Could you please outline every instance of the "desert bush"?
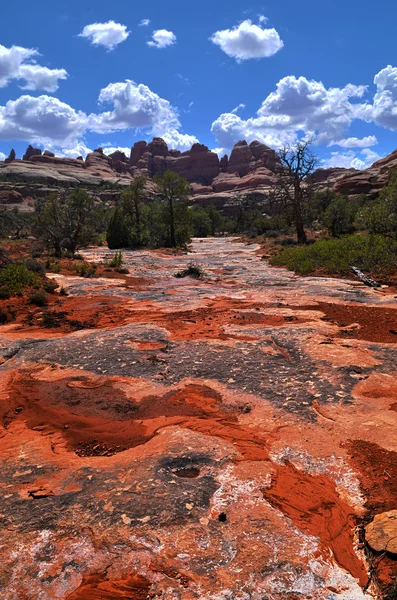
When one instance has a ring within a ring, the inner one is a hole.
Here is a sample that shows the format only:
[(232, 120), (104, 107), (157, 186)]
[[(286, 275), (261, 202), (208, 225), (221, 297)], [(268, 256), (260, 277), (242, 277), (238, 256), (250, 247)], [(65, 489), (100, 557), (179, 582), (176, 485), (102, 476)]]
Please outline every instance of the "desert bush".
[(120, 267), (122, 266), (123, 262), (123, 255), (121, 251), (117, 251), (113, 256), (109, 263), (108, 262), (108, 266), (113, 268)]
[(46, 270), (44, 265), (38, 261), (33, 258), (30, 258), (25, 261), (25, 265), (28, 269), (28, 270), (38, 274), (40, 275), (44, 275)]
[(303, 275), (308, 274), (317, 270), (321, 270), (326, 273), (339, 274), (349, 274), (351, 266), (355, 266), (364, 271), (371, 273), (375, 276), (382, 277), (396, 271), (397, 261), (397, 241), (380, 235), (368, 235), (360, 234), (325, 240), (321, 240), (309, 245), (302, 245), (283, 249), (279, 254), (271, 259), (272, 265), (284, 266)]
[(46, 293), (42, 290), (35, 290), (30, 293), (28, 299), (29, 297), (29, 303), (33, 304), (37, 306), (46, 306), (48, 303), (48, 298)]
[(38, 282), (38, 275), (29, 270), (25, 265), (10, 263), (0, 270), (0, 288), (7, 289), (10, 295), (14, 295), (23, 293), (24, 289), (32, 286)]
[(75, 264), (73, 267), (76, 273), (81, 277), (87, 278), (94, 277), (95, 274), (98, 267), (94, 264), (84, 262), (81, 263)]
[(192, 263), (191, 263), (184, 269), (178, 272), (173, 275), (177, 278), (192, 277), (190, 278), (198, 279), (202, 278), (205, 274), (203, 270), (199, 265)]
[(49, 259), (47, 259), (45, 266), (47, 271), (51, 273), (60, 273), (61, 269), (61, 267), (60, 262)]

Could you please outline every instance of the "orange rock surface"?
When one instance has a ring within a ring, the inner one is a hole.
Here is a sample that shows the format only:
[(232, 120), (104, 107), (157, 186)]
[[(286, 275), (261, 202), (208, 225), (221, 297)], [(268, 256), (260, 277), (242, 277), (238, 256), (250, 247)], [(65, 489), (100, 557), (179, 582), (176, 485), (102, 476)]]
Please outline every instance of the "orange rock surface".
[[(64, 275), (53, 275), (70, 295), (40, 310), (65, 313), (47, 329), (40, 318), (24, 318), (0, 327), (0, 491), (0, 598), (7, 600), (106, 600), (146, 598), (224, 600), (359, 600), (394, 597), (397, 572), (394, 554), (376, 554), (365, 542), (365, 528), (377, 514), (395, 510), (397, 494), (396, 384), (397, 358), (397, 304), (392, 292), (372, 290), (352, 281), (311, 277), (301, 278), (281, 269), (272, 269), (257, 254), (258, 247), (226, 239), (194, 240), (191, 255), (141, 251), (123, 254), (131, 275), (123, 279), (85, 279)], [(173, 277), (193, 259), (207, 274), (200, 280)], [(94, 248), (84, 252), (88, 260), (100, 261), (108, 251)]]

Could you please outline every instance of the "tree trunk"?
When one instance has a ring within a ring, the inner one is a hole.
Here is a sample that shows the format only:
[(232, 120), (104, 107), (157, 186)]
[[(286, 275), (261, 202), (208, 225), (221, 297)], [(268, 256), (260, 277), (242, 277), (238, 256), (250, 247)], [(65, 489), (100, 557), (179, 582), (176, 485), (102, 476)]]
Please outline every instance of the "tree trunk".
[(140, 219), (140, 211), (139, 200), (137, 199), (136, 198), (134, 202), (135, 204), (136, 227), (137, 234), (138, 246), (142, 244), (141, 226)]
[(174, 212), (173, 199), (169, 197), (170, 220), (170, 239), (171, 245), (172, 247), (176, 247), (175, 229), (174, 216)]
[(301, 193), (300, 186), (295, 187), (294, 200), (294, 215), (296, 231), (297, 236), (297, 240), (299, 244), (307, 244), (307, 237), (304, 228), (302, 216), (301, 203)]

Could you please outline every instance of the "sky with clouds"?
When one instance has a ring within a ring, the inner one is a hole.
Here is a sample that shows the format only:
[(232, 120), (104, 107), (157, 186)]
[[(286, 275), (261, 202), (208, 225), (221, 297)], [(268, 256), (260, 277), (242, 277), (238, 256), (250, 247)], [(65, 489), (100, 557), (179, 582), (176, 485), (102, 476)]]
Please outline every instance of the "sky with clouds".
[(397, 147), (397, 47), (394, 42), (397, 7), (390, 0), (375, 5), (367, 0), (334, 0), (332, 4), (309, 0), (299, 3), (286, 0), (282, 3), (244, 2), (233, 0), (201, 0), (200, 4), (183, 1), (140, 3), (122, 0), (114, 4), (104, 0), (85, 3), (75, 0), (65, 2), (21, 0), (17, 3), (6, 3), (0, 22), (0, 160), (7, 156), (12, 146), (20, 157), (29, 143), (73, 158), (101, 146), (109, 153), (119, 148), (127, 153), (135, 141), (160, 136), (172, 147), (185, 150), (198, 141), (221, 154), (228, 153), (237, 141), (257, 139), (276, 149), (299, 138), (312, 138), (324, 166), (365, 168)]

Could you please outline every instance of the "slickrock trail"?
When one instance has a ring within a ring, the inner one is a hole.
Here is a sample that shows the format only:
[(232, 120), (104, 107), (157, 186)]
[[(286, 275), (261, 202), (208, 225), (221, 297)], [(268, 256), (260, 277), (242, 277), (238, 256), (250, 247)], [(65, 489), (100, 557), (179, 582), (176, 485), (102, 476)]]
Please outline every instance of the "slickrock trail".
[[(4, 600), (99, 600), (156, 598), (188, 600), (263, 600), (392, 598), (397, 574), (395, 556), (370, 551), (363, 541), (362, 526), (376, 514), (397, 509), (397, 334), (397, 300), (389, 290), (375, 291), (355, 282), (321, 278), (300, 278), (284, 270), (271, 268), (258, 255), (259, 247), (227, 239), (194, 240), (189, 256), (176, 256), (157, 251), (125, 252), (124, 258), (131, 275), (123, 279), (88, 279), (54, 276), (69, 292), (61, 310), (97, 316), (91, 327), (74, 332), (17, 324), (0, 326), (0, 450), (2, 459), (0, 478), (0, 597)], [(193, 261), (201, 265), (207, 275), (202, 280), (176, 279), (173, 274)], [(107, 251), (95, 248), (84, 253), (89, 260), (102, 260)]]

